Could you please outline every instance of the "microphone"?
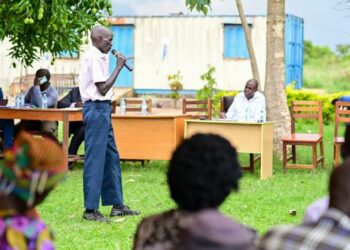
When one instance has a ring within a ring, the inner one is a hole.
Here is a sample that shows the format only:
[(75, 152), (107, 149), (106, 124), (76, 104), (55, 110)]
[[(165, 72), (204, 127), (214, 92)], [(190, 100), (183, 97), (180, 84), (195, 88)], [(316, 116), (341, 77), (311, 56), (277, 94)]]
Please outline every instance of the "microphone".
[[(129, 70), (127, 71), (131, 71), (129, 72), (133, 71), (133, 68), (127, 64), (126, 60), (124, 66), (125, 64), (125, 67)], [(117, 56), (119, 53), (114, 49), (112, 49), (111, 52), (113, 56), (117, 57)]]

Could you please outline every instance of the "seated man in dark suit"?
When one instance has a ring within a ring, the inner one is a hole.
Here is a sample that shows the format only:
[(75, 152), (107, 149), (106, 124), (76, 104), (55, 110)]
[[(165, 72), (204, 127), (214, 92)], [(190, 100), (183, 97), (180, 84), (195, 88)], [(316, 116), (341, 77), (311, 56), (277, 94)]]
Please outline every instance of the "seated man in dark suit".
[[(69, 134), (73, 134), (73, 137), (70, 143), (68, 151), (69, 154), (76, 155), (79, 148), (84, 139), (84, 127), (83, 122), (78, 121), (76, 122), (70, 122), (69, 127)], [(79, 87), (74, 87), (67, 95), (60, 100), (58, 101), (57, 106), (59, 108), (78, 107), (82, 107), (82, 101), (79, 90)]]
[[(0, 130), (2, 130), (3, 134), (2, 133), (3, 139), (3, 145), (5, 148), (6, 149), (11, 147), (13, 143), (14, 125), (14, 121), (11, 119), (0, 119)], [(3, 93), (1, 87), (0, 90), (0, 100), (3, 100)]]

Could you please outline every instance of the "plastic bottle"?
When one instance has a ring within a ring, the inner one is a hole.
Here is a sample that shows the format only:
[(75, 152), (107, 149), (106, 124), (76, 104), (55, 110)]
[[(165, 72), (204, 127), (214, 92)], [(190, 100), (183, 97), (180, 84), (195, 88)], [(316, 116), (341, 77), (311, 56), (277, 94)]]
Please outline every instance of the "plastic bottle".
[(20, 106), (21, 108), (24, 107), (25, 101), (25, 97), (23, 93), (21, 93), (20, 96)]
[(147, 105), (146, 100), (144, 97), (141, 104), (141, 114), (147, 114), (148, 113), (147, 110)]
[(259, 118), (258, 122), (262, 122), (260, 123), (265, 122), (265, 114), (264, 109), (261, 109), (260, 111)]
[(123, 116), (126, 112), (126, 105), (125, 100), (126, 99), (122, 98), (120, 104), (120, 112)]
[(21, 104), (20, 95), (16, 95), (15, 100), (15, 106), (16, 108), (20, 108), (21, 106)]
[(42, 109), (47, 109), (48, 108), (48, 104), (47, 101), (48, 103), (47, 97), (48, 96), (44, 93), (42, 96)]

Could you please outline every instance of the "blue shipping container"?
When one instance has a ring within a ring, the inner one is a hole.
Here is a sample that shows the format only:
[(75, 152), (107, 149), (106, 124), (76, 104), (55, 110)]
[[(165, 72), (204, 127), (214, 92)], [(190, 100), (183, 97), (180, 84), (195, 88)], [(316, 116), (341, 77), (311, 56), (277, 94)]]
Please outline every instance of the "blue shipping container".
[(285, 56), (286, 78), (286, 84), (288, 85), (295, 81), (295, 88), (300, 89), (303, 84), (303, 53), (304, 45), (303, 47), (304, 41), (304, 23), (302, 18), (291, 15), (286, 15), (285, 24)]

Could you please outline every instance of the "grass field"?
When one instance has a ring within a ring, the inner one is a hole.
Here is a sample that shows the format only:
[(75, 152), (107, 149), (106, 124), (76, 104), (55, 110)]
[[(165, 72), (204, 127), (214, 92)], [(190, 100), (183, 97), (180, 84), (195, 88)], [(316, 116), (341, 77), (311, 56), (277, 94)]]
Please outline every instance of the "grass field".
[[(175, 207), (175, 205), (169, 196), (165, 175), (167, 167), (167, 161), (152, 161), (143, 168), (139, 163), (127, 162), (122, 164), (123, 183), (125, 204), (142, 211), (142, 215), (134, 217), (115, 218), (111, 224), (89, 222), (82, 219), (83, 207), (82, 178), (82, 163), (76, 164), (74, 170), (69, 172), (65, 181), (59, 185), (43, 204), (38, 208), (43, 220), (50, 224), (55, 234), (57, 249), (131, 249), (134, 234), (137, 224), (143, 217)], [(281, 224), (295, 224), (302, 221), (304, 210), (309, 203), (327, 194), (327, 186), (329, 174), (331, 169), (332, 155), (333, 125), (324, 126), (326, 161), (326, 170), (319, 168), (315, 171), (305, 170), (289, 170), (283, 175), (281, 161), (274, 157), (274, 174), (272, 178), (264, 181), (259, 180), (259, 169), (257, 165), (254, 174), (245, 173), (241, 180), (239, 193), (232, 193), (220, 208), (221, 211), (230, 217), (256, 228), (260, 235), (273, 226)], [(311, 158), (311, 150), (305, 148), (297, 151), (303, 160)], [(101, 212), (108, 217), (110, 211), (110, 207), (100, 207)], [(291, 216), (288, 211), (294, 208), (297, 212), (296, 216)], [(312, 125), (302, 125), (307, 127)]]
[(334, 59), (314, 59), (310, 61), (304, 65), (303, 78), (303, 88), (308, 88), (319, 89), (329, 93), (344, 91), (349, 91), (350, 75), (350, 64), (348, 60), (338, 60)]

